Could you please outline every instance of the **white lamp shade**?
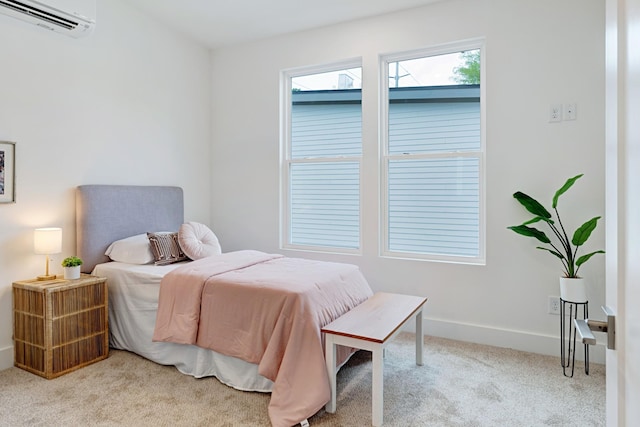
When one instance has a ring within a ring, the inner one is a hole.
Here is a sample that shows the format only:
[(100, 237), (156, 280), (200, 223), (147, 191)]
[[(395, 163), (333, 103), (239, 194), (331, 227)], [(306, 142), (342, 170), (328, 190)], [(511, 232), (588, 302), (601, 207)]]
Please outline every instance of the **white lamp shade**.
[(34, 250), (36, 254), (45, 254), (47, 255), (60, 253), (62, 250), (62, 229), (51, 227), (49, 228), (40, 228), (34, 230)]

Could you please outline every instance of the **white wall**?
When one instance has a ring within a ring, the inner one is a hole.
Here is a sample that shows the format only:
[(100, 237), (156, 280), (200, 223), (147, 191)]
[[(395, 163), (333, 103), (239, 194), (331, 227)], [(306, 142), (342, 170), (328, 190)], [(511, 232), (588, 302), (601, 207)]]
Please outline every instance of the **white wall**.
[[(377, 174), (377, 55), (477, 37), (486, 37), (487, 83), (487, 266), (476, 266), (384, 259), (377, 257), (377, 196), (375, 188), (365, 188), (364, 255), (345, 256), (287, 251), (288, 255), (357, 263), (375, 289), (428, 296), (426, 332), (432, 334), (558, 355), (558, 317), (546, 314), (547, 295), (558, 295), (558, 265), (550, 256), (534, 249), (535, 244), (505, 229), (528, 217), (510, 196), (518, 189), (548, 201), (567, 177), (584, 171), (587, 175), (560, 201), (563, 214), (572, 227), (604, 211), (604, 4), (599, 0), (530, 1), (518, 0), (455, 0), (408, 11), (215, 51), (212, 69), (209, 52), (148, 19), (122, 0), (98, 0), (96, 32), (87, 39), (71, 39), (0, 15), (0, 139), (17, 142), (17, 204), (0, 205), (0, 370), (13, 363), (11, 331), (11, 282), (42, 274), (44, 259), (32, 253), (32, 229), (43, 226), (63, 226), (64, 234), (63, 252), (51, 264), (60, 273), (59, 260), (75, 251), (73, 187), (90, 183), (179, 185), (185, 189), (185, 218), (213, 224), (225, 251), (248, 248), (279, 252), (279, 70), (361, 56), (365, 69), (364, 119), (365, 173), (370, 179)], [(604, 301), (604, 259), (595, 258), (583, 268), (590, 281), (590, 309), (596, 318)], [(578, 106), (578, 121), (548, 124), (549, 104), (575, 101)], [(593, 250), (604, 247), (604, 226), (600, 225), (588, 246)]]
[(0, 141), (16, 141), (16, 166), (17, 200), (15, 204), (0, 204), (0, 369), (13, 365), (11, 298), (11, 282), (31, 278), (44, 272), (44, 257), (32, 253), (32, 235), (34, 227), (61, 226), (63, 230), (63, 252), (52, 259), (52, 272), (61, 273), (60, 259), (75, 252), (75, 209), (74, 188), (81, 184), (178, 185), (185, 190), (185, 218), (208, 223), (210, 199), (209, 150), (210, 141), (211, 57), (209, 51), (155, 23), (122, 0), (99, 0), (97, 6), (97, 26), (94, 34), (82, 40), (55, 34), (0, 14)]
[[(535, 241), (520, 237), (505, 228), (530, 218), (510, 195), (520, 189), (549, 204), (555, 191), (570, 177), (582, 172), (586, 174), (561, 200), (560, 208), (566, 224), (573, 229), (592, 216), (604, 215), (604, 2), (597, 0), (531, 1), (517, 0), (453, 0), (403, 12), (217, 50), (213, 55), (212, 168), (212, 222), (225, 251), (248, 248), (279, 252), (279, 74), (282, 69), (326, 63), (361, 56), (363, 64), (363, 120), (365, 192), (363, 231), (365, 238), (363, 256), (346, 256), (284, 251), (289, 255), (358, 263), (374, 289), (428, 296), (426, 333), (550, 354), (558, 355), (559, 317), (547, 314), (547, 297), (559, 294), (560, 263), (550, 255), (534, 249)], [(378, 200), (376, 185), (378, 142), (377, 104), (377, 61), (380, 54), (420, 48), (477, 37), (486, 37), (486, 143), (487, 266), (463, 265), (378, 258)], [(597, 318), (604, 300), (604, 256), (595, 257), (581, 270), (590, 281), (589, 294), (591, 311)], [(550, 104), (577, 102), (578, 120), (549, 124)], [(602, 221), (587, 246), (592, 250), (604, 248), (604, 225)], [(595, 351), (595, 361), (603, 361), (603, 352)]]

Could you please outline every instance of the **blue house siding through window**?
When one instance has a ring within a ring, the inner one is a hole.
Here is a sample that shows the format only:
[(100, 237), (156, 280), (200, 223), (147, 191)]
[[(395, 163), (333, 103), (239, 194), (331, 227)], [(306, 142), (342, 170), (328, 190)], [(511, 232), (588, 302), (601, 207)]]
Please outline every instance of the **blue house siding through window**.
[[(388, 183), (387, 204), (388, 250), (401, 252), (469, 256), (477, 256), (479, 249), (479, 159), (475, 157), (452, 157), (451, 153), (480, 151), (480, 85), (453, 86), (390, 88), (389, 95), (388, 153), (387, 175)], [(313, 163), (292, 163), (290, 173), (290, 244), (358, 249), (360, 240), (360, 160), (362, 153), (361, 89), (348, 90), (296, 91), (292, 92), (291, 125), (291, 159), (323, 159)], [(412, 159), (403, 159), (410, 154)]]

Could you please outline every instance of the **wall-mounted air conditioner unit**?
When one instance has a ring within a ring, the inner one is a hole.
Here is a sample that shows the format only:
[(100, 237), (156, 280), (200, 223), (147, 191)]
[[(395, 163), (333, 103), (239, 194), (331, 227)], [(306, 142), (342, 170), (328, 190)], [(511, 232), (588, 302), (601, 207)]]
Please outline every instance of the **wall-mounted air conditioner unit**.
[(28, 22), (49, 30), (77, 38), (89, 35), (95, 27), (95, 0), (0, 0), (0, 13)]

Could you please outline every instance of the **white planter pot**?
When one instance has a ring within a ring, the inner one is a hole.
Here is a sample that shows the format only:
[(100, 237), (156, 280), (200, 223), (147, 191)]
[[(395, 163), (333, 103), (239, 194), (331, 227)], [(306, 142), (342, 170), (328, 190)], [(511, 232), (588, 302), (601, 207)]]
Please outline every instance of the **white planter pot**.
[(64, 279), (68, 280), (79, 279), (80, 277), (80, 266), (76, 266), (74, 267), (64, 267)]
[(579, 303), (583, 303), (587, 302), (586, 287), (585, 282), (583, 278), (572, 278), (560, 277), (560, 295), (563, 300), (570, 302)]

